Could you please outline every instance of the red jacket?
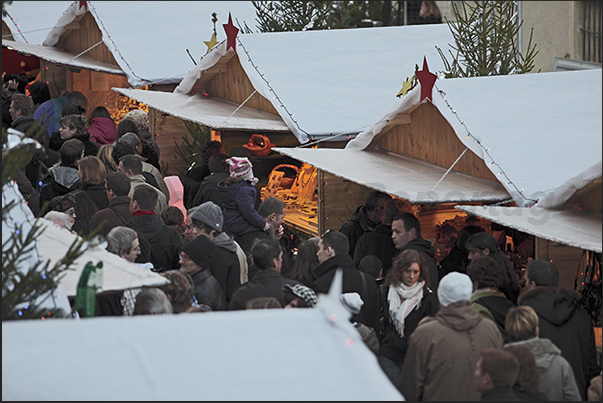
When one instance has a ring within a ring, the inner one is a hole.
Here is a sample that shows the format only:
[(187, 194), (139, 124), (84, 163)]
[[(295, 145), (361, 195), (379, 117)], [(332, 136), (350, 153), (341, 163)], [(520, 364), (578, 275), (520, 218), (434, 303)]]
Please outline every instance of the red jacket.
[(107, 144), (111, 144), (116, 141), (117, 133), (117, 128), (115, 122), (111, 118), (101, 117), (95, 117), (90, 120), (90, 127), (87, 129), (90, 134), (90, 139), (96, 143), (100, 146)]

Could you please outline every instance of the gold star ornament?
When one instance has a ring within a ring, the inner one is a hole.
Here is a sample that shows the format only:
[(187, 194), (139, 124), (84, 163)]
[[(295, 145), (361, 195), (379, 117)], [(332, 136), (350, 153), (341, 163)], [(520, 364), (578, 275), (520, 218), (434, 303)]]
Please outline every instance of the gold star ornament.
[(398, 97), (405, 96), (413, 87), (413, 82), (415, 78), (414, 76), (409, 79), (407, 77), (407, 80), (403, 82), (402, 88), (396, 96)]
[(216, 34), (215, 31), (212, 35), (211, 40), (209, 41), (204, 41), (207, 47), (207, 51), (206, 54), (215, 46), (218, 44), (217, 37), (216, 39)]

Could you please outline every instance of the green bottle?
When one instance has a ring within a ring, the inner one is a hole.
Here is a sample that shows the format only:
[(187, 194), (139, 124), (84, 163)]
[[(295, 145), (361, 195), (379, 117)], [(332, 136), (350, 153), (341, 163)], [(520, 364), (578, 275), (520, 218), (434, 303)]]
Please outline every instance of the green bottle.
[(94, 317), (95, 309), (95, 297), (97, 290), (101, 289), (103, 282), (102, 261), (99, 261), (96, 267), (91, 261), (86, 264), (78, 282), (75, 300), (75, 309), (81, 317)]

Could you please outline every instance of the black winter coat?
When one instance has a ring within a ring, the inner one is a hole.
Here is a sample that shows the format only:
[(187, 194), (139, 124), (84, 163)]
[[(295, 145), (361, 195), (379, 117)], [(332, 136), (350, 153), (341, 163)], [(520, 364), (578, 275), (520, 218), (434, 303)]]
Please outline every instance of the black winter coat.
[(373, 223), (367, 216), (365, 206), (359, 206), (347, 222), (342, 225), (339, 231), (348, 237), (350, 248), (349, 253), (351, 257), (354, 257), (355, 247), (361, 236), (368, 232), (373, 231), (377, 224)]
[(224, 291), (227, 303), (229, 302), (234, 292), (240, 284), (240, 264), (236, 253), (237, 249), (235, 243), (226, 233), (222, 232), (217, 236), (212, 239), (212, 243), (216, 246), (214, 256), (210, 265), (209, 270), (219, 283)]
[(205, 177), (201, 183), (196, 193), (192, 202), (192, 206), (197, 206), (208, 201), (212, 201), (217, 205), (222, 208), (223, 204), (218, 187), (218, 183), (228, 178), (229, 174), (226, 172), (220, 172), (218, 173), (214, 173), (210, 175)]
[(69, 193), (79, 188), (80, 182), (78, 171), (76, 168), (64, 166), (57, 166), (50, 171), (48, 176), (44, 180), (42, 185), (40, 188), (40, 194), (39, 198), (40, 206), (56, 197)]
[(340, 267), (343, 271), (343, 283), (341, 293), (346, 293), (357, 292), (361, 297), (364, 303), (358, 316), (358, 322), (362, 323), (373, 328), (377, 333), (379, 329), (379, 309), (378, 288), (373, 277), (366, 273), (358, 270), (354, 267), (352, 259), (349, 255), (343, 255), (339, 254), (332, 257), (315, 268), (314, 272), (317, 278), (310, 286), (316, 293), (320, 293), (327, 294), (337, 270)]
[(210, 270), (201, 270), (192, 275), (194, 286), (194, 294), (198, 303), (207, 305), (211, 307), (213, 311), (220, 311), (227, 310), (227, 305), (222, 288), (216, 279), (211, 274)]
[(284, 278), (280, 273), (272, 270), (258, 270), (252, 279), (242, 285), (234, 292), (229, 305), (229, 310), (245, 310), (247, 301), (261, 297), (275, 297), (284, 307), (284, 297), (282, 289), (284, 284), (296, 285), (294, 284), (302, 284), (296, 281)]
[(389, 286), (381, 285), (379, 291), (382, 325), (378, 332), (381, 334), (380, 355), (398, 363), (403, 364), (408, 347), (409, 337), (416, 328), (421, 320), (427, 316), (435, 316), (439, 309), (439, 302), (436, 295), (431, 290), (424, 288), (424, 294), (419, 306), (409, 313), (404, 322), (404, 333), (405, 337), (400, 337), (392, 321), (389, 311), (389, 304), (387, 298), (389, 290)]
[(393, 259), (398, 253), (394, 243), (393, 244), (391, 225), (381, 224), (376, 227), (373, 232), (368, 232), (361, 236), (355, 247), (354, 254), (354, 264), (356, 268), (359, 268), (360, 261), (367, 255), (373, 255), (379, 258), (382, 264), (383, 270), (383, 276), (385, 276), (391, 267)]
[(155, 272), (161, 272), (180, 268), (179, 261), (179, 252), (182, 245), (180, 237), (178, 233), (174, 228), (164, 225), (156, 215), (141, 215), (137, 216), (133, 216), (127, 221), (127, 226), (138, 232), (141, 250), (141, 255), (151, 256), (149, 261), (153, 263)]
[(109, 201), (107, 197), (105, 185), (103, 184), (97, 184), (93, 185), (86, 185), (81, 188), (87, 193), (98, 208), (100, 210), (105, 208), (109, 206)]
[(586, 391), (592, 378), (600, 373), (601, 369), (597, 361), (597, 355), (595, 343), (593, 325), (589, 315), (584, 309), (577, 304), (578, 294), (563, 287), (538, 287), (526, 292), (519, 297), (519, 305), (526, 305), (532, 307), (539, 316), (539, 337), (549, 339), (560, 349), (563, 357), (568, 361), (572, 368), (583, 400), (586, 400)]

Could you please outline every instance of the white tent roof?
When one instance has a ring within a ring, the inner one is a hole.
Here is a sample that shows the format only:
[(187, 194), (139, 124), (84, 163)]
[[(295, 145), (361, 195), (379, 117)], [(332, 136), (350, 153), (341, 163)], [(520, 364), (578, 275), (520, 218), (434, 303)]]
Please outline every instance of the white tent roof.
[(283, 401), (368, 401), (405, 400), (381, 369), (376, 357), (362, 341), (358, 332), (349, 321), (350, 313), (339, 303), (338, 293), (319, 294), (319, 303), (312, 309), (274, 309), (125, 317), (103, 317), (77, 320), (15, 321), (2, 323), (2, 400), (126, 400)]
[(444, 177), (446, 169), (411, 158), (395, 155), (380, 151), (334, 149), (284, 148), (274, 147), (273, 150), (314, 166), (318, 168), (367, 187), (400, 197), (412, 203), (452, 203), (469, 201), (494, 202), (504, 200), (509, 198), (508, 194), (500, 184), (452, 171)]
[[(96, 293), (122, 290), (146, 286), (158, 286), (169, 283), (168, 279), (156, 273), (129, 262), (119, 256), (97, 247), (87, 249), (82, 256), (75, 260), (71, 267), (59, 281), (63, 286), (68, 297), (75, 297), (77, 290), (77, 285), (85, 266), (89, 262), (95, 265), (102, 261), (103, 286)], [(68, 249), (79, 236), (55, 225), (50, 221), (41, 219), (37, 221), (44, 231), (38, 238), (38, 249), (44, 261), (50, 260), (50, 267), (64, 257)]]
[[(212, 12), (217, 13), (216, 33), (219, 42), (227, 37), (221, 24), (227, 23), (230, 11), (235, 25), (246, 23), (255, 32), (255, 9), (251, 1), (87, 1), (87, 6), (96, 20), (103, 35), (103, 42), (114, 55), (121, 68), (125, 72), (132, 87), (155, 83), (178, 83), (195, 64), (187, 52), (187, 48), (196, 62), (208, 51), (204, 41), (210, 41), (213, 31)], [(5, 6), (10, 16), (2, 17), (12, 31), (16, 41), (28, 42), (35, 45), (54, 46), (67, 25), (87, 10), (76, 1), (15, 1)]]
[[(238, 36), (236, 51), (242, 66), (257, 92), (270, 101), (290, 129), (302, 144), (315, 137), (346, 134), (355, 135), (372, 125), (385, 108), (393, 102), (402, 86), (402, 82), (414, 74), (416, 65), (421, 65), (425, 55), (432, 69), (443, 70), (443, 64), (435, 46), (446, 49), (453, 39), (446, 23), (410, 26), (271, 33)], [(226, 55), (226, 42), (215, 48), (193, 68), (176, 89), (176, 93), (188, 94), (205, 70), (217, 63), (219, 56)]]
[(460, 210), (515, 229), (552, 241), (575, 247), (602, 253), (602, 216), (575, 210), (553, 210), (536, 207), (527, 208), (523, 207), (481, 206), (455, 206)]
[[(492, 172), (505, 187), (518, 206), (528, 206), (539, 200), (538, 206), (554, 208), (561, 206), (576, 190), (601, 176), (602, 146), (602, 78), (601, 69), (593, 70), (438, 80), (435, 85), (432, 98), (434, 104), (451, 125), (459, 138), (469, 149), (482, 158)], [(390, 119), (418, 104), (420, 89), (419, 85), (402, 99), (392, 104), (373, 125), (347, 144), (346, 150), (364, 150)]]
[(271, 114), (243, 106), (243, 107), (221, 99), (208, 97), (195, 96), (166, 92), (133, 89), (113, 88), (114, 91), (148, 105), (158, 110), (186, 120), (195, 122), (213, 128), (223, 130), (247, 130), (273, 132), (289, 132), (288, 128), (280, 118)]

